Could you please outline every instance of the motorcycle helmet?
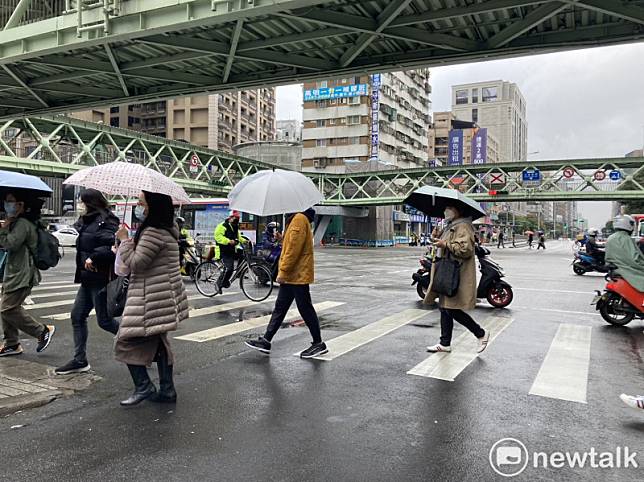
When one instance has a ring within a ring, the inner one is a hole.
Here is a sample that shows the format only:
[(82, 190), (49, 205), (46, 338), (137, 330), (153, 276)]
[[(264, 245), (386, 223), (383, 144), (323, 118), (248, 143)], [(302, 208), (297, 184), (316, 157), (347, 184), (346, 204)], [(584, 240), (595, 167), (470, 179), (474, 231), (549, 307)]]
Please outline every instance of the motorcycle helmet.
[(599, 230), (596, 228), (590, 228), (588, 231), (588, 236), (595, 237), (599, 234)]
[(626, 231), (631, 234), (635, 228), (635, 222), (634, 218), (628, 215), (622, 215), (614, 218), (613, 225), (614, 230), (621, 230)]
[(185, 218), (181, 217), (177, 217), (176, 220), (177, 224), (181, 225), (185, 224)]
[(277, 222), (271, 222), (267, 224), (267, 229), (271, 230), (278, 229), (279, 231), (280, 226), (281, 225)]

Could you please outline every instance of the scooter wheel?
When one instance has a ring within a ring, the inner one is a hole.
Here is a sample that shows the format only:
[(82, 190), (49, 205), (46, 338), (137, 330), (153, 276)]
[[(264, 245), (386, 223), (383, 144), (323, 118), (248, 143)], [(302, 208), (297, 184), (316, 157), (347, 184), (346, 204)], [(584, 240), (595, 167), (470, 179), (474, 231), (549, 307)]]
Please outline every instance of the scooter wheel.
[(582, 267), (578, 265), (574, 264), (573, 266), (573, 270), (575, 274), (580, 275), (584, 275), (586, 272), (586, 270)]
[(607, 323), (617, 326), (624, 326), (631, 322), (634, 317), (633, 313), (624, 312), (622, 308), (621, 297), (612, 293), (610, 293), (607, 299), (600, 301), (601, 305), (599, 306), (599, 310), (602, 317)]
[(490, 288), (487, 295), (487, 300), (489, 304), (496, 308), (504, 308), (508, 306), (513, 300), (513, 291), (511, 287), (507, 285), (501, 284), (502, 285), (497, 285)]
[(420, 298), (424, 300), (426, 296), (427, 292), (427, 288), (425, 287), (419, 282), (416, 287), (417, 288), (417, 292)]

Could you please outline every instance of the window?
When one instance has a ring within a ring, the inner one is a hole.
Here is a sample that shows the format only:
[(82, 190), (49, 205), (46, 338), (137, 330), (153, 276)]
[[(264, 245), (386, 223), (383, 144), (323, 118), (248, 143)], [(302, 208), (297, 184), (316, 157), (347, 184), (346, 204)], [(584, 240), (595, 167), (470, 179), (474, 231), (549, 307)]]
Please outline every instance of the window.
[(119, 127), (120, 125), (120, 120), (118, 117), (114, 117), (110, 119), (110, 126), (115, 127)]
[(116, 107), (110, 107), (110, 113), (119, 113), (119, 108), (118, 106)]
[(352, 97), (348, 99), (348, 103), (351, 105), (357, 105), (361, 103), (361, 101), (360, 97), (356, 96), (357, 97)]
[(497, 88), (495, 87), (489, 87), (487, 88), (482, 88), (482, 102), (493, 102), (497, 100)]
[(356, 115), (354, 116), (348, 116), (347, 119), (347, 124), (350, 125), (360, 124), (361, 121), (360, 116)]
[(327, 88), (328, 86), (328, 82), (326, 81), (321, 81), (317, 83), (317, 88)]
[(329, 119), (328, 120), (328, 124), (331, 125), (335, 125), (335, 119), (333, 118)]
[(349, 143), (350, 144), (354, 144), (352, 145), (359, 144), (360, 144), (360, 137), (350, 137), (349, 139), (348, 137)]
[(477, 108), (473, 108), (472, 111), (472, 122), (478, 123), (478, 110)]
[(317, 107), (320, 108), (326, 108), (327, 106), (327, 101), (325, 100), (319, 100), (318, 103)]
[(316, 120), (316, 127), (325, 127), (326, 123), (325, 119), (320, 119)]
[(478, 94), (479, 92), (478, 88), (474, 88), (473, 90), (472, 88), (472, 103), (478, 103)]
[(456, 93), (456, 103), (457, 105), (466, 104), (468, 103), (468, 91), (466, 90), (457, 90)]
[(316, 142), (316, 147), (326, 147), (327, 143), (327, 139), (317, 139)]

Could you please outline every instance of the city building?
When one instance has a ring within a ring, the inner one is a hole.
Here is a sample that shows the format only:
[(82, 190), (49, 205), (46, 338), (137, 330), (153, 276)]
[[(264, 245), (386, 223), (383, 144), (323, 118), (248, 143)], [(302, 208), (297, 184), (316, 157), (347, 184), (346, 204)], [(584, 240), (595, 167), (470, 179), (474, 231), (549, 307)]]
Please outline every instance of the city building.
[(301, 171), (302, 145), (300, 142), (277, 141), (261, 141), (259, 142), (247, 142), (233, 146), (233, 150), (234, 154), (244, 157), (280, 166), (286, 169), (297, 171)]
[(302, 135), (303, 143), (303, 170), (346, 173), (346, 164), (364, 163), (373, 160), (392, 167), (407, 168), (427, 165), (427, 128), (429, 121), (430, 99), (429, 70), (424, 69), (404, 72), (378, 74), (304, 83), (303, 125)]
[(301, 142), (302, 138), (302, 123), (297, 120), (277, 120), (276, 125), (276, 133), (275, 140), (281, 141), (294, 142)]
[(527, 160), (527, 117), (526, 102), (518, 86), (513, 83), (498, 80), (452, 86), (452, 111), (455, 117), (460, 120), (474, 122), (481, 127), (486, 128), (498, 142), (499, 148), (499, 162), (515, 162)]
[[(475, 122), (458, 120), (452, 112), (434, 112), (433, 117), (433, 122), (428, 130), (428, 158), (436, 165), (486, 163), (494, 163), (499, 162), (499, 145), (494, 135), (487, 128), (480, 128)], [(457, 155), (450, 158), (449, 153), (450, 138), (459, 142), (460, 149)], [(471, 158), (474, 151), (474, 159)]]

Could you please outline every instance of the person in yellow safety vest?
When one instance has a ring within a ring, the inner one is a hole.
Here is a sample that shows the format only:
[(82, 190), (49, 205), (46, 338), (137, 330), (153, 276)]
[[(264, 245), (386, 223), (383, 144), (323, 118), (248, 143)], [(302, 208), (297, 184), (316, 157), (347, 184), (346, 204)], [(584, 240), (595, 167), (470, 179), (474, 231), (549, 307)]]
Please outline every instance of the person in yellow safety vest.
[(181, 217), (177, 217), (176, 221), (180, 231), (178, 242), (179, 246), (180, 268), (182, 274), (186, 275), (185, 268), (185, 254), (187, 247), (193, 243), (193, 240), (188, 229), (185, 225), (185, 218)]
[(222, 288), (230, 288), (230, 279), (233, 273), (235, 260), (238, 258), (237, 250), (242, 244), (244, 240), (239, 229), (240, 215), (239, 211), (232, 210), (228, 218), (218, 225), (215, 231), (216, 250), (215, 255), (215, 259), (221, 259), (224, 265), (224, 269), (218, 281), (218, 289), (221, 294)]

